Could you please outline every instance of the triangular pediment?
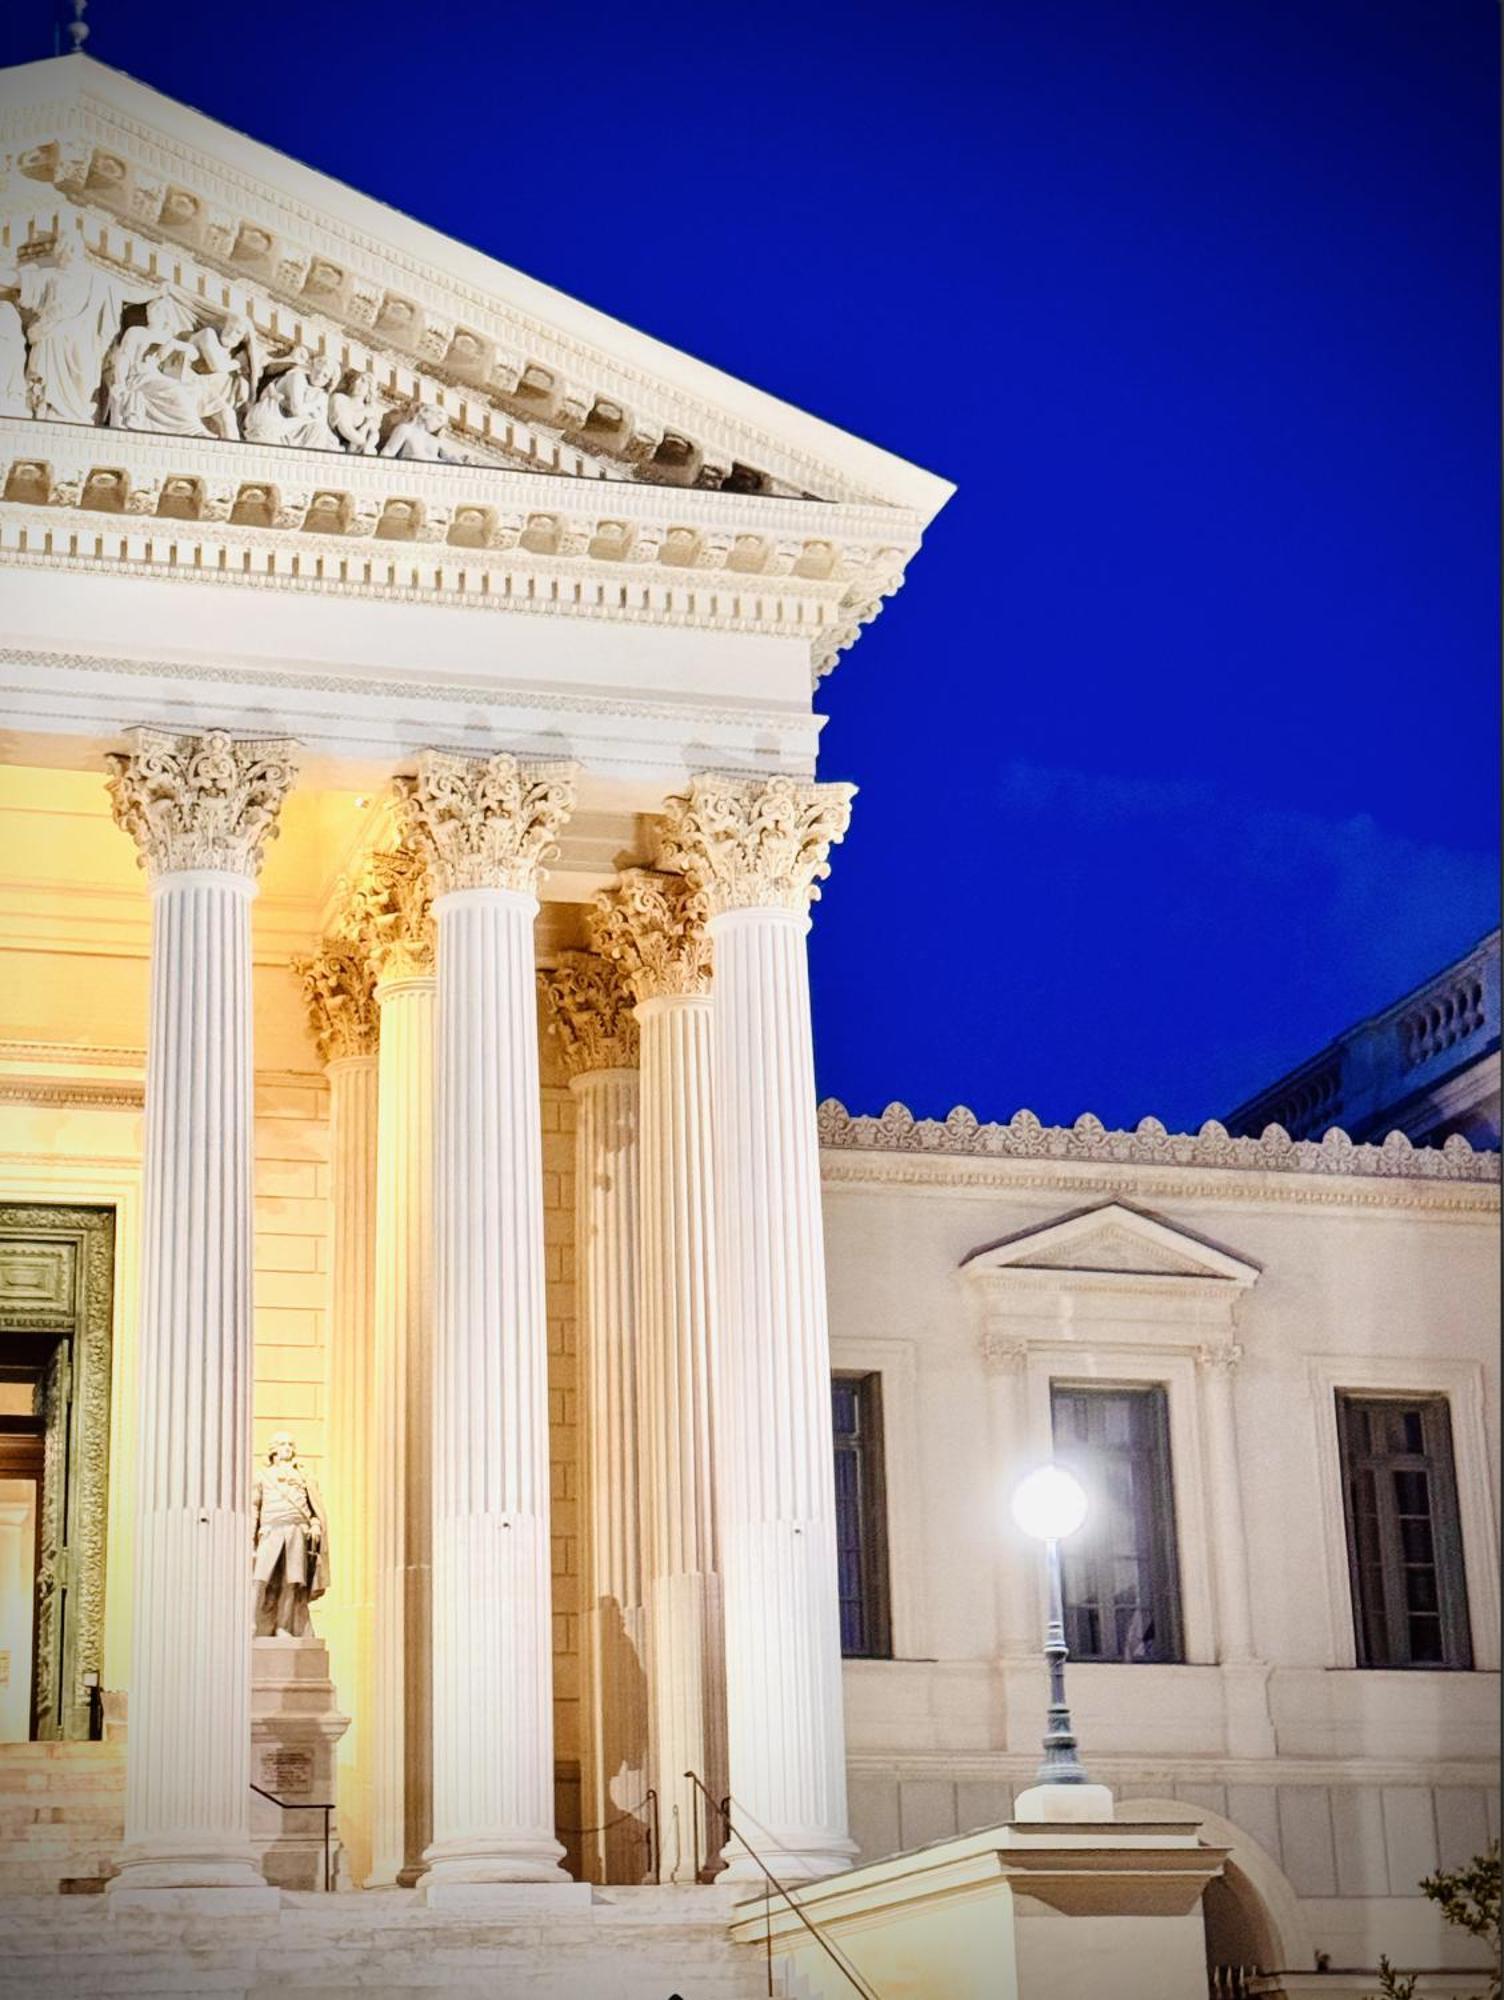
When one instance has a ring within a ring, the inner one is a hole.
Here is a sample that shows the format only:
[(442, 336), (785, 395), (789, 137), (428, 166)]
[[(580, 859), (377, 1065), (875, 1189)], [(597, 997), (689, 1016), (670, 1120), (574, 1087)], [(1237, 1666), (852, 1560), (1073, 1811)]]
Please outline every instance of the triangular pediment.
[(3, 205), (20, 251), (56, 231), (59, 197), (88, 212), (84, 238), (128, 281), (148, 277), (222, 309), (252, 304), (260, 330), (356, 368), (369, 365), (410, 395), (442, 396), (460, 434), (486, 455), (585, 478), (891, 509), (920, 530), (953, 490), (947, 482), (705, 365), (228, 128), (81, 54), (0, 72), (0, 125), (8, 158)]
[(1242, 1288), (1255, 1283), (1259, 1268), (1182, 1230), (1121, 1203), (1110, 1202), (1092, 1209), (1072, 1214), (972, 1252), (961, 1268), (968, 1277), (1043, 1274), (1089, 1278), (1098, 1276), (1149, 1282), (1201, 1281)]

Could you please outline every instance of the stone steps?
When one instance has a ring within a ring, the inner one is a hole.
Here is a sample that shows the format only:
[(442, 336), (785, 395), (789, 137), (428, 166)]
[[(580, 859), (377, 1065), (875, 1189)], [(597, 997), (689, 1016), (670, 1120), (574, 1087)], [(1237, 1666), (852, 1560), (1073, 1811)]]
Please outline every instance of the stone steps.
[(766, 1990), (762, 1958), (725, 1934), (732, 1899), (725, 1892), (642, 1890), (527, 1892), (504, 1914), (425, 1908), (410, 1891), (330, 1896), (284, 1895), (277, 1911), (264, 1916), (115, 1908), (107, 1898), (0, 1897), (0, 2000), (165, 2000), (197, 1995), (234, 2000), (285, 2000), (288, 1995), (318, 1995), (323, 2000), (428, 2000), (439, 1994), (469, 2000), (709, 2000), (759, 2000)]
[(124, 1743), (34, 1742), (0, 1744), (0, 1893), (11, 1895), (58, 1889), (63, 1882), (113, 1873), (112, 1857), (123, 1839), (125, 1756)]

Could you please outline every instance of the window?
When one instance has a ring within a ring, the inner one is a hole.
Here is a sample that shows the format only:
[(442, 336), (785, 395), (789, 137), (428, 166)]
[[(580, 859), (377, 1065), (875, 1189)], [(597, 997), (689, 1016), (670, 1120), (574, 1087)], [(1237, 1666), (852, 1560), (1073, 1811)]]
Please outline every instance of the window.
[(842, 1654), (847, 1657), (891, 1658), (886, 1517), (883, 1472), (881, 1378), (877, 1373), (837, 1373), (832, 1379), (838, 1581)]
[(1051, 1395), (1055, 1455), (1078, 1473), (1092, 1500), (1084, 1528), (1061, 1545), (1066, 1642), (1074, 1659), (1130, 1663), (1169, 1662), (1183, 1660), (1166, 1395), (1162, 1385), (1103, 1389), (1053, 1385)]
[(1380, 1668), (1471, 1668), (1472, 1662), (1448, 1404), (1446, 1397), (1367, 1396), (1337, 1392), (1337, 1407), (1348, 1552), (1354, 1610), (1357, 1665)]

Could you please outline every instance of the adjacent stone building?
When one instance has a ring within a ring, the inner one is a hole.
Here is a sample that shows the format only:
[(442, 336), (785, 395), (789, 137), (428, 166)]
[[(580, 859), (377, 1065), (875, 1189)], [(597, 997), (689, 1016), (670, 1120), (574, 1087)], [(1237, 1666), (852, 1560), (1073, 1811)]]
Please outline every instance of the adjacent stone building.
[[(1200, 1822), (1208, 1977), (1303, 1994), (1317, 1963), (1467, 1965), (1416, 1887), (1496, 1828), (1498, 1382), (1491, 1323), (1499, 1162), (1467, 1144), (1070, 1128), (856, 1117), (815, 1103), (804, 935), (852, 812), (852, 785), (815, 776), (818, 684), (897, 588), (950, 488), (74, 55), (0, 78), (0, 1476), (0, 1889), (100, 1888), (59, 1905), (0, 1901), (19, 1977), (73, 1991), (171, 1911), (227, 1912), (245, 1993), (304, 1977), (262, 1920), (349, 1954), (344, 1984), (409, 1989), (484, 1948), (543, 1981), (608, 1960), (623, 1994), (758, 1992), (762, 1968), (725, 1927), (770, 1864), (791, 1885), (1006, 1821), (1035, 1771), (1044, 1704), (1039, 1562), (1006, 1525), (1011, 1482), (1052, 1452), (1080, 1468), (1094, 1510), (1064, 1569), (1082, 1754), (1134, 1820)], [(329, 1532), (316, 1641), (250, 1638), (251, 1475), (284, 1432), (322, 1491)], [(343, 1930), (319, 1930), (325, 1797)], [(505, 1912), (556, 1925), (542, 1962)]]

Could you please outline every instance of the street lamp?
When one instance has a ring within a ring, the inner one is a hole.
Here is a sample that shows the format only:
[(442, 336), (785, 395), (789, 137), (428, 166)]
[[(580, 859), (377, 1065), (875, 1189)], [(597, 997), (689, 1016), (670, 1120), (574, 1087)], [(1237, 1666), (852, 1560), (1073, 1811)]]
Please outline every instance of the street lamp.
[(1065, 1641), (1059, 1542), (1082, 1527), (1088, 1508), (1087, 1496), (1079, 1482), (1065, 1469), (1053, 1463), (1041, 1467), (1022, 1479), (1012, 1498), (1012, 1514), (1021, 1530), (1046, 1544), (1049, 1596), (1048, 1616), (1044, 1652), (1049, 1665), (1049, 1702), (1043, 1761), (1037, 1774), (1041, 1785), (1081, 1785), (1089, 1782), (1080, 1762), (1064, 1690), (1064, 1666), (1069, 1653)]

